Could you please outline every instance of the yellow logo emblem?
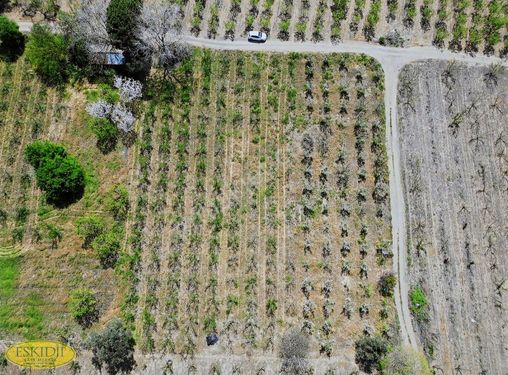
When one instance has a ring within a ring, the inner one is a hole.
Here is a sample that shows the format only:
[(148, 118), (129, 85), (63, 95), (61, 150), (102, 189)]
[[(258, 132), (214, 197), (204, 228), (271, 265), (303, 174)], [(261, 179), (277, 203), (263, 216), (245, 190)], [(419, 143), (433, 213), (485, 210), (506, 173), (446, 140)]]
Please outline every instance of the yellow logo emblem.
[(76, 354), (75, 350), (69, 346), (59, 342), (53, 341), (29, 341), (15, 344), (9, 347), (5, 353), (6, 359), (12, 363), (26, 368), (35, 369), (50, 369), (63, 366), (69, 363), (75, 358)]

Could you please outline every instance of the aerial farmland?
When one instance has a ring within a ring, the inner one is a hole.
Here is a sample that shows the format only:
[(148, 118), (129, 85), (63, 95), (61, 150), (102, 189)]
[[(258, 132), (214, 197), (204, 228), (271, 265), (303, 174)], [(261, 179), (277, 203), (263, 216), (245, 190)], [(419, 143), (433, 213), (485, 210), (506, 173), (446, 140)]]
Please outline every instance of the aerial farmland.
[[(508, 132), (507, 7), (498, 0), (433, 1), (177, 0), (86, 0), (79, 2), (0, 2), (0, 154), (0, 373), (113, 374), (275, 374), (354, 375), (506, 374), (508, 333), (506, 313), (507, 153)], [(35, 360), (18, 355), (24, 346), (58, 348), (65, 355)]]

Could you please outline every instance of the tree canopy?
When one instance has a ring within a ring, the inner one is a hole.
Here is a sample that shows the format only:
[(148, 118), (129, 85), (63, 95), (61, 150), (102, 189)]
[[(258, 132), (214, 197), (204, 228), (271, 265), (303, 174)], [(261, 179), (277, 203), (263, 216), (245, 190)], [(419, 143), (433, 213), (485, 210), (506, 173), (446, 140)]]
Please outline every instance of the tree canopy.
[(140, 0), (111, 0), (107, 9), (107, 21), (106, 25), (108, 34), (114, 46), (122, 49), (126, 51), (132, 51), (139, 23), (139, 16), (143, 2)]
[(388, 346), (385, 340), (379, 337), (364, 336), (355, 343), (355, 347), (356, 351), (355, 360), (359, 366), (361, 370), (371, 374), (374, 369), (378, 369), (381, 361), (388, 350)]
[(99, 369), (105, 367), (108, 374), (116, 374), (122, 372), (127, 373), (132, 370), (135, 365), (135, 361), (133, 355), (135, 342), (130, 332), (123, 327), (122, 323), (118, 320), (112, 320), (102, 333), (93, 333), (90, 340), (90, 344), (93, 354), (92, 363)]
[(74, 157), (68, 155), (63, 147), (47, 141), (36, 141), (26, 147), (25, 154), (28, 161), (36, 170), (36, 177), (38, 186), (44, 191), (48, 202), (59, 205), (65, 205), (73, 202), (81, 197), (84, 191), (85, 183), (84, 172), (82, 168)]
[[(25, 40), (24, 35), (20, 32), (17, 24), (4, 16), (0, 16), (0, 58), (10, 61), (14, 60), (23, 53), (24, 44)], [(0, 6), (0, 12), (1, 10), (1, 4)]]

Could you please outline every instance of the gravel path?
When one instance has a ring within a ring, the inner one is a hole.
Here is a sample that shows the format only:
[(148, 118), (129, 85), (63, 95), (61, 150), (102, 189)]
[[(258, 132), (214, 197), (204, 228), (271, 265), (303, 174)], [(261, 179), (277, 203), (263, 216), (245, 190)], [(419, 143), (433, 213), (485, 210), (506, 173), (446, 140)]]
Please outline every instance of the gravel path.
[[(387, 123), (387, 142), (389, 158), (391, 207), (392, 217), (392, 234), (394, 258), (394, 271), (398, 276), (398, 282), (395, 299), (404, 343), (416, 347), (417, 343), (412, 325), (408, 304), (407, 260), (406, 241), (406, 209), (401, 180), (399, 134), (397, 119), (397, 89), (399, 73), (403, 66), (418, 60), (431, 59), (457, 61), (473, 64), (487, 65), (498, 63), (508, 66), (506, 60), (495, 57), (481, 55), (473, 56), (463, 53), (455, 53), (448, 50), (441, 50), (434, 47), (419, 47), (401, 48), (389, 47), (358, 41), (346, 41), (336, 44), (329, 42), (302, 42), (270, 40), (263, 44), (254, 44), (244, 40), (214, 40), (189, 36), (184, 36), (183, 40), (194, 46), (217, 49), (232, 50), (287, 53), (291, 52), (310, 53), (361, 53), (371, 56), (380, 62), (385, 72), (385, 107)], [(32, 25), (28, 22), (19, 22), (20, 30), (27, 33)]]

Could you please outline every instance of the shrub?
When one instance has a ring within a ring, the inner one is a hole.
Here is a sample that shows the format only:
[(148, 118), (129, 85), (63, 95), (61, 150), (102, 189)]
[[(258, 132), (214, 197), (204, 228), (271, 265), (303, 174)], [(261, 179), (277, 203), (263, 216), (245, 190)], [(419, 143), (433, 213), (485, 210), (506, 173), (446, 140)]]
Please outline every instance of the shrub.
[(104, 232), (105, 228), (104, 222), (101, 218), (94, 215), (80, 217), (76, 222), (77, 234), (83, 238), (83, 247), (86, 248), (90, 247), (93, 241), (100, 235)]
[[(23, 53), (24, 44), (25, 40), (24, 35), (20, 32), (17, 24), (4, 16), (0, 16), (0, 58), (2, 58), (9, 61), (13, 61), (19, 56)], [(2, 0), (0, 0), (0, 12), (2, 7)]]
[(98, 314), (97, 301), (95, 295), (93, 291), (87, 288), (80, 288), (71, 291), (70, 295), (69, 306), (70, 311), (72, 315), (81, 326), (87, 327), (91, 325), (94, 320), (95, 322), (98, 318)]
[(355, 357), (355, 361), (359, 366), (361, 370), (371, 374), (374, 369), (379, 369), (379, 365), (382, 358), (387, 353), (388, 347), (386, 341), (379, 337), (364, 336), (355, 342), (355, 348), (356, 352)]
[(89, 341), (89, 345), (93, 354), (92, 362), (96, 368), (101, 369), (105, 367), (108, 374), (116, 374), (120, 372), (128, 373), (135, 367), (134, 352), (134, 340), (130, 332), (123, 327), (122, 323), (118, 320), (113, 320), (108, 325), (101, 333), (93, 333)]
[(117, 230), (114, 228), (110, 230), (101, 234), (94, 239), (92, 243), (92, 247), (97, 253), (100, 259), (102, 265), (107, 268), (115, 265), (118, 258), (120, 247), (120, 237), (118, 234)]
[(284, 373), (293, 374), (305, 374), (309, 366), (306, 358), (309, 351), (309, 336), (306, 334), (296, 329), (293, 329), (286, 333), (282, 339), (280, 347), (280, 356), (283, 361), (282, 367)]
[(381, 295), (385, 297), (392, 297), (397, 280), (395, 275), (394, 274), (390, 272), (385, 274), (380, 277), (378, 284), (378, 288)]
[(46, 82), (50, 84), (59, 84), (65, 81), (67, 76), (68, 60), (68, 46), (63, 36), (52, 33), (48, 25), (36, 24), (33, 28), (26, 46), (26, 55), (28, 60), (31, 64), (38, 75)]
[(426, 295), (420, 287), (416, 287), (410, 291), (410, 305), (411, 303), (410, 309), (416, 319), (422, 321), (426, 319), (426, 308), (427, 304)]
[(57, 156), (64, 157), (67, 155), (64, 147), (60, 145), (45, 141), (36, 141), (26, 148), (25, 153), (28, 163), (37, 169), (41, 166), (46, 158), (53, 158)]
[(121, 222), (126, 220), (129, 208), (129, 204), (128, 191), (124, 185), (115, 185), (108, 193), (105, 203), (107, 209), (113, 216), (116, 221)]
[(96, 144), (99, 150), (104, 154), (106, 154), (114, 150), (116, 147), (119, 134), (119, 131), (116, 125), (112, 123), (112, 121), (106, 118), (90, 118), (89, 125), (92, 131), (97, 137), (97, 142)]
[(381, 362), (384, 375), (430, 375), (433, 373), (430, 368), (428, 362), (423, 353), (417, 351), (409, 347), (398, 347), (393, 349)]
[(58, 227), (54, 225), (48, 224), (46, 225), (47, 235), (48, 239), (50, 240), (52, 244), (52, 248), (57, 248), (58, 244), (61, 240), (63, 236), (62, 231), (59, 227)]

